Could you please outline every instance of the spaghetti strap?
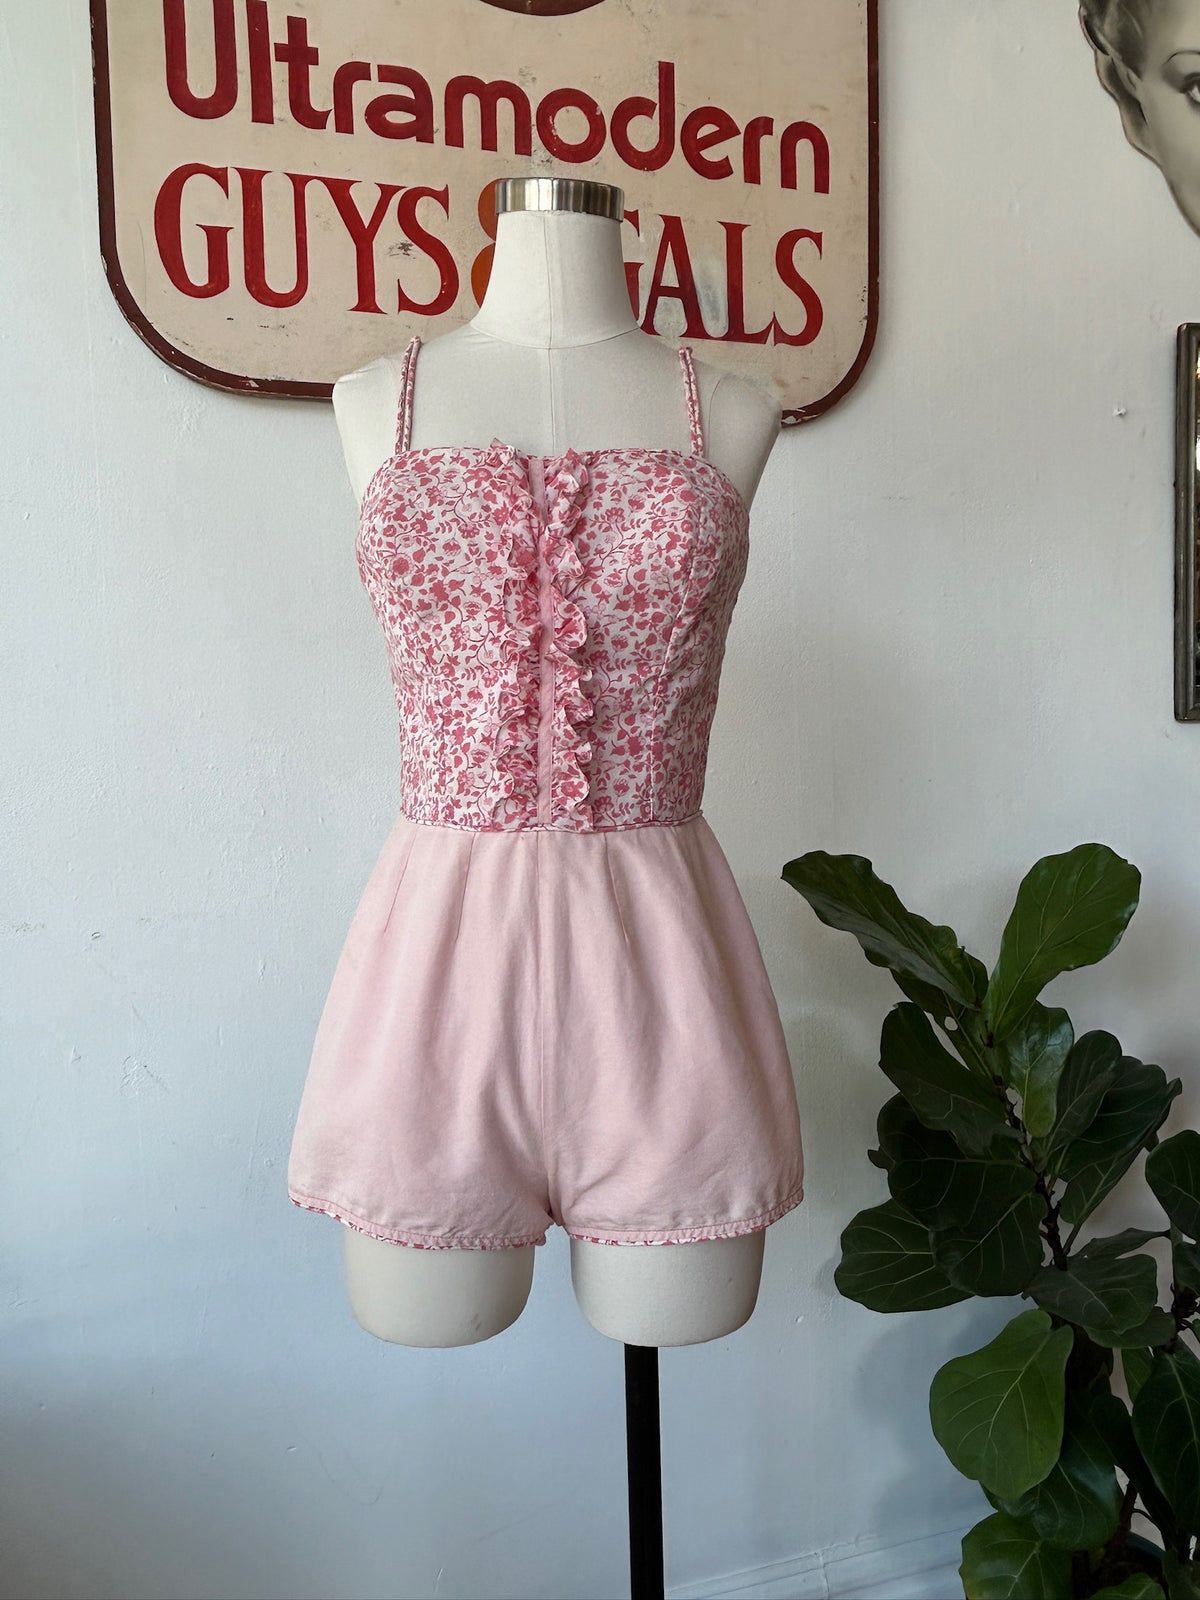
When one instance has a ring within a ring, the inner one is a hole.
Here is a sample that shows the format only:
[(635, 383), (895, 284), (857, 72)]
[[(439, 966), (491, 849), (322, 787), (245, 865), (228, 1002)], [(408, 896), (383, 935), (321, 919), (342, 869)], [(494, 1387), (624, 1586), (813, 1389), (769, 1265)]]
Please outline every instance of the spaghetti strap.
[(679, 355), (683, 372), (686, 399), (689, 418), (691, 446), (693, 454), (703, 457), (704, 453), (704, 439), (699, 400), (691, 347), (680, 346)]
[(420, 335), (414, 334), (404, 352), (399, 397), (395, 444), (395, 450), (397, 454), (408, 450), (410, 446), (412, 401), (417, 352), (421, 343)]

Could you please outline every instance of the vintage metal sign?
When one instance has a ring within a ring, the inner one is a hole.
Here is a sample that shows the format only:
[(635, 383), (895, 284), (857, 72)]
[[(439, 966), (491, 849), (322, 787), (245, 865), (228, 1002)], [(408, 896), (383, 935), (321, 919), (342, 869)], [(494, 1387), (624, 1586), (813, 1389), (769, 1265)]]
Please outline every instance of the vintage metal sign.
[(404, 343), (414, 330), (428, 339), (472, 317), (485, 291), (495, 222), (488, 200), (496, 178), (524, 174), (586, 176), (626, 191), (625, 252), (632, 301), (645, 329), (698, 346), (703, 358), (773, 386), (789, 421), (819, 414), (851, 387), (870, 352), (877, 306), (875, 0), (509, 0), (92, 0), (102, 250), (111, 288), (136, 331), (171, 365), (217, 387), (325, 398), (335, 378)]

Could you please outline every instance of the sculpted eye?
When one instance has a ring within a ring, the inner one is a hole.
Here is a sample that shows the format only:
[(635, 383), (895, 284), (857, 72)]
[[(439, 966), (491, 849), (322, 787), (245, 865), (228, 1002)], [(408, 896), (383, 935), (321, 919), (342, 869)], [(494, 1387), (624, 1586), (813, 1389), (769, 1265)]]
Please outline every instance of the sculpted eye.
[(1200, 75), (1195, 75), (1185, 80), (1181, 87), (1181, 91), (1193, 105), (1200, 107)]

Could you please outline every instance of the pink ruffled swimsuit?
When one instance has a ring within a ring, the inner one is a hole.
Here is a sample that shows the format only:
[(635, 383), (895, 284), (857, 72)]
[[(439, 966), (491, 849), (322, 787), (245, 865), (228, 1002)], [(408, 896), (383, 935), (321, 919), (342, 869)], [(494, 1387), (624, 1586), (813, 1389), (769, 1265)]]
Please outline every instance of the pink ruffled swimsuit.
[(801, 1200), (802, 1157), (796, 1097), (780, 1021), (754, 932), (725, 858), (699, 807), (727, 628), (747, 562), (748, 507), (731, 481), (706, 458), (690, 349), (679, 350), (693, 451), (631, 447), (531, 456), (509, 445), (409, 448), (417, 337), (404, 353), (396, 448), (364, 492), (357, 543), (358, 568), (385, 635), (401, 721), (401, 809), (356, 910), (322, 1015), (295, 1128), (288, 1175), (291, 1200), (385, 1241), (426, 1248), (504, 1248), (543, 1242), (552, 1222), (574, 1237), (615, 1244), (670, 1243), (735, 1236), (765, 1227)]

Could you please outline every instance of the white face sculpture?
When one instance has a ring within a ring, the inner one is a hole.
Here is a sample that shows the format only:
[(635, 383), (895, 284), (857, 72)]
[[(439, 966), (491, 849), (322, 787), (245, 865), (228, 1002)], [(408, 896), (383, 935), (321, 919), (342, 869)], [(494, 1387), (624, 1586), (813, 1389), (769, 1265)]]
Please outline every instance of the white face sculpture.
[(1141, 41), (1138, 61), (1124, 61), (1109, 40), (1109, 63), (1097, 52), (1103, 81), (1107, 65), (1109, 90), (1120, 100), (1127, 96), (1132, 100), (1123, 106), (1123, 118), (1129, 139), (1158, 165), (1178, 206), (1190, 225), (1200, 233), (1200, 0), (1121, 0), (1120, 7), (1134, 19)]

